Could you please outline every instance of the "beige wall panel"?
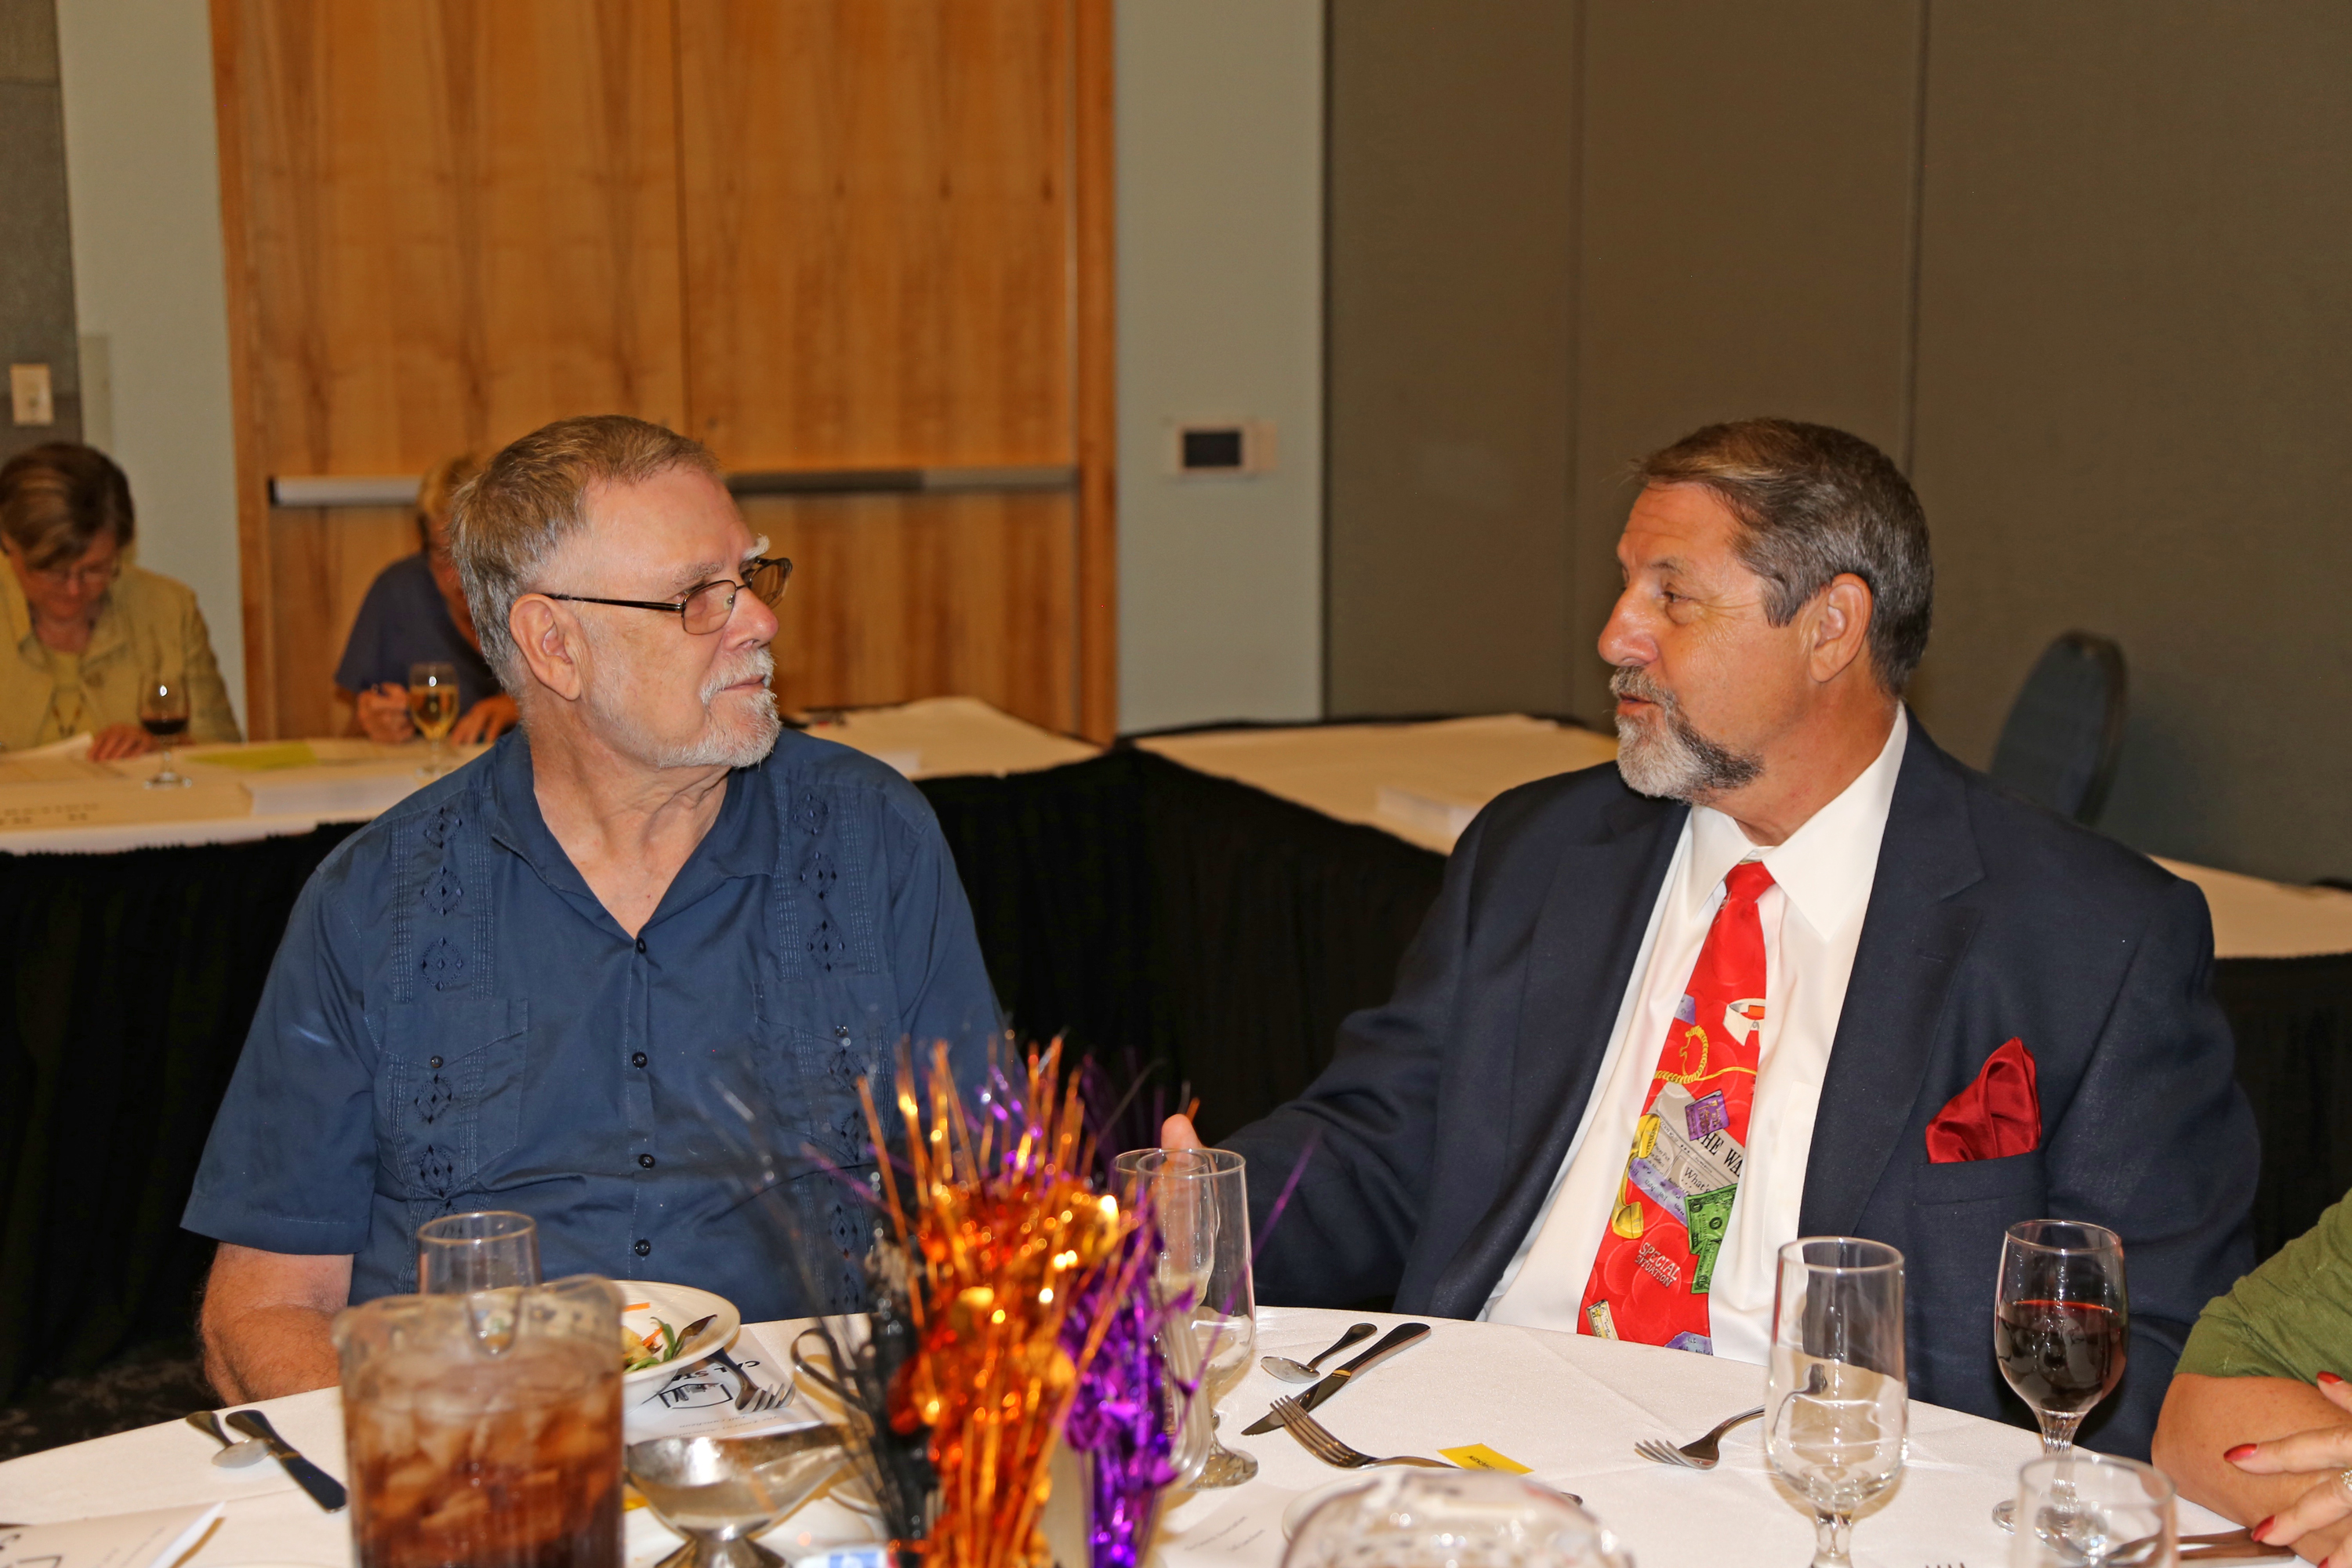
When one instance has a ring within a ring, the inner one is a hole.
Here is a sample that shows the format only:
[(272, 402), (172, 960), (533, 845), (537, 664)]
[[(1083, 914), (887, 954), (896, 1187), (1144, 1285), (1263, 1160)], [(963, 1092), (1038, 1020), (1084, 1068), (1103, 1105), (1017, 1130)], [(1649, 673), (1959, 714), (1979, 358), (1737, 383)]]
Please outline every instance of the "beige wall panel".
[(1577, 374), (1577, 524), (1570, 706), (1589, 717), (1606, 714), (1605, 668), (1592, 645), (1620, 586), (1613, 551), (1633, 492), (1622, 475), (1638, 457), (1707, 421), (1770, 413), (1843, 426), (1903, 458), (1920, 7), (1914, 0), (1814, 0), (1803, 5), (1759, 6), (1736, 0), (1593, 0), (1585, 7), (1583, 226)]
[(332, 698), (332, 675), (368, 587), (385, 565), (419, 547), (414, 513), (405, 509), (338, 509), (275, 508), (268, 516), (272, 533), (270, 601), (280, 646), (317, 651), (278, 665), (274, 695), (280, 735), (316, 736), (341, 732), (348, 711)]
[(735, 468), (1074, 460), (1073, 350), (1076, 111), (1072, 0), (991, 0), (987, 5), (873, 4), (871, 0), (683, 0), (680, 11), (690, 398), (694, 429)]
[(1079, 724), (1074, 676), (1076, 575), (1073, 497), (1047, 494), (747, 498), (746, 520), (796, 566), (775, 641), (775, 691), (785, 708), (889, 703), (941, 694), (970, 694), (1050, 729), (1073, 731)]
[(2352, 227), (2352, 10), (2333, 0), (2274, 0), (2254, 6), (2151, 6), (2125, 0), (1974, 0), (1934, 8), (1925, 188), (1916, 474), (1937, 540), (1939, 604), (1918, 701), (1939, 739), (1982, 765), (2016, 687), (2052, 635), (2075, 626), (2117, 637), (2131, 663), (2133, 710), (2121, 769), (2101, 827), (2149, 850), (2289, 879), (2352, 873), (2352, 794), (2345, 789), (2352, 657), (2340, 606), (2352, 588), (2351, 294), (2344, 283)]
[(1539, 0), (1451, 6), (1405, 0), (1346, 0), (1330, 7), (1327, 362), (1327, 711), (1338, 715), (1569, 707), (1567, 678), (1581, 634), (1572, 626), (1569, 514), (1577, 86), (1575, 5)]

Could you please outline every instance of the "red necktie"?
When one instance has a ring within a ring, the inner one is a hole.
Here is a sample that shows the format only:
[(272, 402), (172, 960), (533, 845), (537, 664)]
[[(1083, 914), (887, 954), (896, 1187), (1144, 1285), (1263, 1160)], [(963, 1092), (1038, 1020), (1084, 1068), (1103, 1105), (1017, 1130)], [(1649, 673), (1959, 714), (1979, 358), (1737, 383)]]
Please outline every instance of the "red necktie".
[(1766, 958), (1757, 902), (1773, 880), (1760, 862), (1736, 865), (1668, 1030), (1636, 1131), (1622, 1184), (1583, 1296), (1580, 1329), (1584, 1333), (1711, 1353), (1707, 1291), (1741, 1174), (1765, 1011)]

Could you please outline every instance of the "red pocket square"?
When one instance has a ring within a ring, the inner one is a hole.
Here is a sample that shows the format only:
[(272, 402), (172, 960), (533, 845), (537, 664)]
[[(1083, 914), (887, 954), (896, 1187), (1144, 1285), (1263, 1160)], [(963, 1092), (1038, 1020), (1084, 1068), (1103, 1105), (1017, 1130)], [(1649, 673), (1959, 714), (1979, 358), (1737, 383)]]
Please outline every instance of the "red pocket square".
[(2039, 1145), (2042, 1127), (2034, 1059), (2019, 1038), (2011, 1038), (1990, 1057), (1976, 1079), (1946, 1105), (1927, 1128), (1926, 1143), (1930, 1161), (1940, 1163), (1998, 1158), (2033, 1152)]

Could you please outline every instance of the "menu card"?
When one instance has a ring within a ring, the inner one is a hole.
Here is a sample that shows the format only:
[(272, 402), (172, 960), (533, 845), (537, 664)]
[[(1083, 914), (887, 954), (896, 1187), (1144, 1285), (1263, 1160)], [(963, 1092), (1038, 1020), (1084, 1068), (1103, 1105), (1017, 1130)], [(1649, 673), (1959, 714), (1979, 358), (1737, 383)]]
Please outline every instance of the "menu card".
[(221, 1516), (226, 1505), (216, 1502), (209, 1505), (183, 1507), (38, 1525), (0, 1527), (0, 1568), (168, 1568), (188, 1553)]

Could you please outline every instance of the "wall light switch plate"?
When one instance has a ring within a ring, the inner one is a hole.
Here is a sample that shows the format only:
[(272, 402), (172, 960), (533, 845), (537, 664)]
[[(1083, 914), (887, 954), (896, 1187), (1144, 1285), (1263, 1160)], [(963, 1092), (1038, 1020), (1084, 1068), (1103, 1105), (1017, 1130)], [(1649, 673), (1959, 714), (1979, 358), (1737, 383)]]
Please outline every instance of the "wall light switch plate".
[(1188, 419), (1170, 422), (1167, 455), (1168, 472), (1181, 478), (1249, 476), (1268, 472), (1275, 468), (1275, 428), (1270, 421), (1241, 419)]
[(17, 426), (47, 426), (55, 423), (50, 367), (46, 363), (14, 363), (9, 368), (13, 421)]

